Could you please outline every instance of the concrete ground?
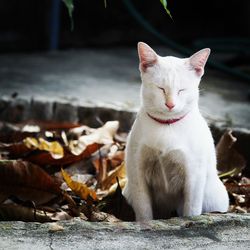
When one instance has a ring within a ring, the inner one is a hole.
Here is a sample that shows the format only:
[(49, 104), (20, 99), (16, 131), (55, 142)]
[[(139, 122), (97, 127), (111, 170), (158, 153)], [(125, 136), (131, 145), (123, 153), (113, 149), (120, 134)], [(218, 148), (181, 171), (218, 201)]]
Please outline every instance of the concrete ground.
[[(140, 81), (138, 69), (138, 61), (136, 48), (122, 48), (118, 49), (94, 50), (75, 50), (45, 53), (25, 54), (10, 54), (0, 55), (0, 78), (1, 96), (9, 97), (14, 93), (18, 93), (18, 97), (26, 99), (33, 98), (37, 100), (68, 102), (76, 105), (99, 106), (113, 107), (117, 109), (137, 111), (139, 106), (139, 97)], [(250, 109), (249, 103), (250, 85), (231, 78), (214, 71), (208, 70), (207, 71), (201, 85), (201, 95), (200, 104), (202, 112), (206, 117), (217, 121), (229, 123), (235, 127), (246, 128), (250, 128)], [(176, 55), (176, 53), (164, 48), (159, 48), (155, 50), (162, 55)]]
[(231, 249), (239, 249), (237, 250), (249, 249), (250, 239), (249, 231), (250, 221), (250, 215), (244, 215), (228, 214), (226, 215), (211, 214), (192, 218), (181, 219), (175, 218), (165, 221), (151, 221), (143, 223), (135, 223), (121, 222), (111, 223), (97, 222), (99, 223), (81, 221), (77, 219), (70, 221), (59, 222), (58, 225), (62, 228), (48, 223), (43, 224), (37, 223), (11, 222), (0, 222), (0, 249), (11, 250), (17, 249), (22, 250), (37, 249), (41, 250), (50, 249), (85, 249), (92, 250), (107, 249), (111, 250), (126, 249), (184, 249), (201, 249), (205, 250), (218, 249), (222, 250)]

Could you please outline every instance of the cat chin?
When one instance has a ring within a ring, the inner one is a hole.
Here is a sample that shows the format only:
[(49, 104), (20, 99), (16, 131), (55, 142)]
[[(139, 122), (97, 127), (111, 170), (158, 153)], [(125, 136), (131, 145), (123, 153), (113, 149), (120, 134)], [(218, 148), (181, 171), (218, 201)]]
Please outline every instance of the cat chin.
[(188, 111), (184, 112), (186, 111), (179, 111), (173, 112), (175, 111), (169, 112), (161, 112), (150, 110), (146, 110), (146, 112), (152, 116), (154, 116), (156, 118), (164, 120), (171, 119), (177, 119), (183, 116), (188, 113)]

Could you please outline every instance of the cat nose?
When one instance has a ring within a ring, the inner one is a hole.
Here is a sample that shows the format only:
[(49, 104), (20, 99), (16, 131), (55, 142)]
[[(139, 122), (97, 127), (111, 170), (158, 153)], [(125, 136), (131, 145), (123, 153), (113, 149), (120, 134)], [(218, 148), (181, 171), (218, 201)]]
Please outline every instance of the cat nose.
[(171, 102), (166, 102), (165, 105), (169, 108), (167, 109), (172, 110), (175, 106), (175, 104)]

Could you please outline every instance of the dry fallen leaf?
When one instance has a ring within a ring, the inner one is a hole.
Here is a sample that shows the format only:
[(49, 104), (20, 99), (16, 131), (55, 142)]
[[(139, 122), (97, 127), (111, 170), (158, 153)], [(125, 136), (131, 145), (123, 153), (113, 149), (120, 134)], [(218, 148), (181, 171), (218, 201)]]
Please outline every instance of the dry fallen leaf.
[(230, 183), (226, 183), (224, 184), (226, 187), (228, 192), (233, 193), (240, 194), (244, 194), (248, 196), (249, 198), (250, 196), (250, 184), (246, 184)]
[[(118, 129), (119, 123), (118, 121), (110, 121), (112, 122), (107, 122), (104, 126), (98, 129), (90, 129), (90, 134), (82, 136), (77, 140), (67, 142), (68, 147), (60, 145), (60, 142), (56, 141), (49, 142), (40, 137), (39, 137), (38, 141), (35, 137), (28, 137), (23, 140), (23, 143), (5, 144), (0, 144), (0, 151), (4, 151), (8, 152), (11, 158), (22, 158), (33, 163), (41, 165), (65, 165), (74, 163), (91, 156), (91, 154), (98, 150), (103, 144), (109, 144), (113, 142), (113, 138), (115, 134)], [(67, 138), (61, 138), (62, 142)]]
[(109, 189), (112, 185), (116, 183), (116, 178), (118, 177), (120, 182), (127, 177), (126, 176), (125, 166), (124, 161), (122, 164), (112, 171), (109, 172), (109, 174), (106, 179), (103, 180), (101, 184), (102, 189)]
[(21, 141), (25, 138), (29, 136), (35, 136), (36, 133), (35, 132), (23, 131), (20, 127), (15, 124), (15, 125), (5, 122), (0, 122), (0, 142), (5, 143), (16, 143)]
[(26, 160), (43, 166), (48, 165), (55, 165), (59, 166), (66, 165), (81, 161), (81, 160), (89, 157), (101, 147), (102, 145), (95, 143), (94, 144), (88, 145), (83, 152), (79, 155), (75, 155), (70, 152), (66, 151), (64, 153), (64, 157), (59, 159), (56, 159), (52, 157), (50, 153), (44, 151), (40, 151), (29, 155), (25, 157), (24, 155), (24, 159), (26, 159)]
[[(119, 122), (112, 121), (97, 129), (77, 124), (45, 123), (38, 123), (20, 124), (16, 126), (0, 124), (0, 219), (4, 219), (45, 222), (63, 220), (78, 217), (90, 221), (107, 221), (116, 222), (117, 218), (127, 221), (135, 220), (133, 210), (122, 195), (122, 189), (127, 182), (124, 165), (125, 133), (120, 139), (117, 133)], [(217, 146), (218, 164), (219, 170), (224, 172), (220, 175), (229, 193), (231, 202), (230, 210), (236, 213), (250, 211), (250, 181), (242, 170), (245, 164), (245, 160), (235, 149), (236, 138), (232, 135), (232, 131), (228, 131), (222, 137)], [(41, 167), (42, 166), (51, 173), (64, 178), (64, 191), (56, 184), (56, 191), (53, 191), (53, 185), (48, 182), (47, 175), (54, 182), (53, 178), (44, 171), (40, 175)], [(39, 166), (35, 166), (27, 162), (20, 161), (6, 161), (11, 165), (18, 165), (8, 171), (2, 165), (6, 164), (2, 159), (14, 159), (20, 158), (38, 164)], [(63, 230), (60, 225), (51, 225), (50, 232), (55, 232)], [(46, 203), (42, 208), (31, 202), (24, 203), (20, 200), (35, 201), (37, 205)], [(67, 165), (67, 171), (57, 172), (61, 167)], [(57, 200), (52, 198), (58, 196)], [(94, 185), (95, 190), (91, 189)], [(115, 179), (119, 179), (119, 183)]]
[(64, 150), (60, 143), (56, 141), (49, 142), (41, 138), (38, 139), (30, 137), (28, 137), (24, 139), (24, 143), (27, 148), (36, 150), (37, 149), (44, 151), (48, 151), (54, 159), (61, 159), (64, 155)]
[(247, 213), (247, 209), (245, 208), (243, 208), (239, 206), (237, 206), (233, 205), (229, 207), (229, 211), (231, 212), (238, 213)]
[(232, 170), (233, 169), (237, 169), (240, 171), (239, 172), (246, 166), (246, 162), (243, 156), (237, 152), (237, 151), (234, 147), (234, 145), (237, 140), (237, 138), (232, 135), (232, 131), (231, 130), (227, 131), (226, 131), (220, 139), (217, 145), (216, 144), (217, 160), (217, 169), (221, 172), (228, 172)]
[(7, 152), (10, 159), (15, 159), (20, 158), (28, 154), (33, 150), (25, 146), (23, 142), (19, 142), (17, 143), (7, 143), (9, 144), (4, 143), (0, 143), (0, 151), (3, 152)]
[(88, 188), (87, 185), (84, 184), (79, 182), (73, 181), (71, 177), (62, 169), (61, 168), (61, 172), (64, 179), (67, 184), (75, 194), (82, 198), (83, 200), (87, 201), (89, 198), (89, 196), (92, 200), (97, 201), (98, 199), (96, 193), (93, 189)]
[(0, 162), (0, 196), (4, 196), (7, 198), (10, 196), (14, 196), (24, 201), (28, 200), (33, 201), (37, 205), (46, 203), (57, 196), (61, 194), (60, 184), (43, 170), (37, 166), (25, 161), (19, 160), (5, 160)]
[(40, 222), (50, 222), (54, 220), (51, 217), (53, 214), (49, 212), (45, 212), (41, 210), (23, 206), (15, 204), (1, 204), (0, 207), (0, 221), (20, 221), (31, 222), (35, 221)]
[(93, 130), (93, 128), (91, 133), (87, 135), (80, 136), (78, 140), (71, 141), (69, 144), (70, 151), (75, 155), (79, 155), (86, 149), (88, 145), (90, 145), (94, 143), (101, 144), (106, 145), (104, 144), (109, 144), (113, 143), (113, 139), (115, 134), (117, 131), (119, 126), (119, 122), (117, 121), (110, 121), (106, 123), (102, 127), (95, 130)]

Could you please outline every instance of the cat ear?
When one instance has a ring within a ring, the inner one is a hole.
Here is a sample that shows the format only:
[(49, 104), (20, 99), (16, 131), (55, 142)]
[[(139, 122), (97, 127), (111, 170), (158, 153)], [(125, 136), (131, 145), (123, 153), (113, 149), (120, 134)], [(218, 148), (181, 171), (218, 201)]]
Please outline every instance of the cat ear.
[(189, 58), (189, 60), (191, 67), (195, 70), (196, 74), (200, 77), (204, 74), (204, 68), (211, 51), (208, 47), (197, 52)]
[(145, 72), (148, 67), (151, 67), (155, 65), (157, 61), (157, 55), (155, 51), (149, 46), (146, 43), (140, 42), (138, 44), (138, 52), (140, 63), (140, 70), (144, 72)]

